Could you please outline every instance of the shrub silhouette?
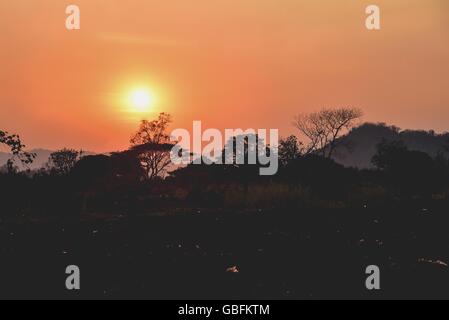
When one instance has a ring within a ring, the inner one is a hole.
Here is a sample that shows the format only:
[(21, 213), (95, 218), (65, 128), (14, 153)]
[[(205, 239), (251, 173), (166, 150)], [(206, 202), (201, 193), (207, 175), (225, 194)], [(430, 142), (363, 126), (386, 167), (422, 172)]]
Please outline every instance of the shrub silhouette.
[(384, 140), (377, 147), (377, 151), (372, 160), (373, 164), (383, 173), (388, 183), (392, 186), (408, 195), (419, 194), (429, 196), (438, 189), (442, 187), (444, 176), (444, 168), (437, 165), (436, 160), (432, 159), (428, 154), (418, 151), (411, 151), (405, 146), (403, 142), (397, 141), (388, 142)]

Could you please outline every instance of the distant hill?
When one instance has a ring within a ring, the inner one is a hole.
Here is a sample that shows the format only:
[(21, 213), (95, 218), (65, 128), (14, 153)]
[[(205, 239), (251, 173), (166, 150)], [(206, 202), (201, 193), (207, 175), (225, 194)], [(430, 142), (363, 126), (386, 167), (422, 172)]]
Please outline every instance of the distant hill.
[(368, 168), (372, 168), (371, 159), (376, 152), (376, 146), (383, 139), (390, 141), (403, 141), (407, 147), (411, 150), (421, 151), (426, 153), (433, 157), (442, 151), (447, 157), (449, 154), (443, 147), (449, 145), (449, 133), (437, 134), (433, 131), (411, 130), (401, 130), (394, 126), (388, 126), (383, 123), (376, 124), (370, 123), (366, 123), (356, 128), (340, 139), (342, 145), (337, 148), (334, 160), (343, 165), (349, 167)]
[[(30, 152), (38, 154), (33, 162), (29, 167), (31, 170), (35, 170), (40, 168), (44, 166), (48, 161), (50, 154), (54, 151), (43, 149), (35, 149), (30, 151)], [(2, 152), (0, 152), (0, 167), (4, 166), (8, 160), (9, 159), (11, 158), (11, 154)], [(17, 164), (20, 169), (24, 169), (18, 163)]]
[[(54, 151), (45, 149), (34, 149), (28, 152), (36, 153), (37, 156), (31, 165), (29, 165), (29, 169), (32, 170), (36, 170), (42, 168), (47, 163), (51, 153), (55, 152)], [(4, 166), (11, 157), (11, 154), (3, 152), (0, 152), (0, 168)], [(82, 153), (86, 156), (88, 155), (92, 155), (95, 153), (87, 152)], [(18, 163), (15, 164), (18, 165), (18, 166), (20, 170), (26, 169)]]

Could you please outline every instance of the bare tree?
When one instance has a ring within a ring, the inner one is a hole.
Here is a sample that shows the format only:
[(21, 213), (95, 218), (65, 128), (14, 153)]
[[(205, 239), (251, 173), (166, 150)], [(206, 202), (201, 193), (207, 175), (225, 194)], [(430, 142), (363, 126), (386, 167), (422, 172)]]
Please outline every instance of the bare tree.
[(309, 141), (304, 150), (305, 154), (315, 153), (327, 158), (331, 158), (339, 142), (340, 136), (355, 126), (358, 119), (362, 117), (363, 114), (361, 110), (356, 108), (340, 108), (338, 109), (324, 109), (320, 111), (309, 114), (302, 114), (296, 117), (293, 124)]
[(18, 159), (22, 164), (27, 165), (31, 164), (35, 158), (37, 154), (24, 151), (25, 145), (21, 141), (20, 137), (14, 134), (12, 135), (5, 131), (0, 130), (0, 144), (6, 145), (10, 150), (12, 154), (12, 158), (8, 160), (7, 164), (7, 168), (9, 172), (14, 172), (17, 168), (14, 164), (14, 160)]
[(166, 113), (160, 113), (158, 119), (152, 121), (144, 120), (141, 123), (139, 129), (129, 142), (132, 144), (130, 151), (136, 154), (146, 174), (146, 179), (151, 180), (165, 175), (171, 163), (170, 152), (173, 145), (170, 141), (170, 136), (167, 132), (168, 127), (172, 120), (170, 115)]

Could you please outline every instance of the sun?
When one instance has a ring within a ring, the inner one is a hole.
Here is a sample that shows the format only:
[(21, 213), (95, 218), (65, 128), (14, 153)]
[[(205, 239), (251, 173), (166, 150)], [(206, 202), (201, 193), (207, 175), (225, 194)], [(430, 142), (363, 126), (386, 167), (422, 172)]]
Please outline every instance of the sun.
[(130, 92), (129, 97), (129, 103), (133, 110), (140, 113), (149, 111), (153, 105), (154, 101), (154, 96), (150, 90), (146, 88), (135, 88)]

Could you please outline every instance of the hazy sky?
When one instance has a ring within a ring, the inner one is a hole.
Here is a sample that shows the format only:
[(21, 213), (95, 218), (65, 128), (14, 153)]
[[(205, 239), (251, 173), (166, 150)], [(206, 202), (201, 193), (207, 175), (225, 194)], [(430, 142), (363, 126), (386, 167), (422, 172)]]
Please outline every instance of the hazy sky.
[[(109, 151), (125, 148), (141, 117), (152, 118), (160, 111), (170, 112), (174, 117), (174, 128), (191, 128), (192, 120), (202, 120), (205, 127), (228, 128), (279, 128), (283, 136), (295, 132), (290, 124), (293, 115), (326, 107), (355, 106), (364, 109), (366, 121), (380, 121), (406, 128), (449, 130), (449, 0), (439, 0), (167, 0), (0, 0), (0, 129), (19, 133), (29, 147), (61, 148), (72, 147), (95, 151)], [(151, 112), (146, 114), (127, 111), (123, 104), (130, 91), (141, 86), (149, 88), (157, 98)], [(379, 32), (365, 29), (365, 7), (375, 3), (381, 7), (382, 28)], [(81, 8), (81, 31), (68, 31), (65, 27), (65, 7), (75, 3)]]

